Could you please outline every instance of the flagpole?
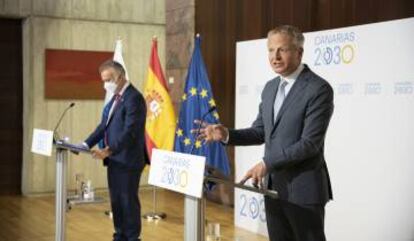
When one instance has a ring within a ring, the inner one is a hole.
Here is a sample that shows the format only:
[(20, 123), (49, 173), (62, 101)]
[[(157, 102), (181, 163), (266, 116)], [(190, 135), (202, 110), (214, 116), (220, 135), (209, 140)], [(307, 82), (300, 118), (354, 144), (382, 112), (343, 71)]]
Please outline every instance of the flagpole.
[(156, 187), (154, 186), (152, 186), (153, 198), (153, 210), (150, 212), (144, 214), (143, 217), (144, 218), (149, 221), (159, 220), (164, 219), (167, 217), (166, 213), (162, 212), (157, 212), (156, 207), (157, 209), (156, 202)]
[[(167, 217), (166, 213), (157, 211), (157, 198), (156, 196), (157, 192), (157, 188), (154, 186), (152, 186), (152, 211), (144, 214), (142, 216), (149, 221), (164, 219)], [(152, 41), (157, 41), (157, 36), (153, 34)], [(157, 55), (158, 57), (158, 54)]]

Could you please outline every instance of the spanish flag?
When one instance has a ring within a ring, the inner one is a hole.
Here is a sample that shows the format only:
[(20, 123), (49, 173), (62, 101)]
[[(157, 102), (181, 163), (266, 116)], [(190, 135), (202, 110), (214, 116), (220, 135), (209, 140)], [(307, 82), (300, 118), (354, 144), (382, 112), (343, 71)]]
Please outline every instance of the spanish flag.
[(176, 118), (172, 102), (168, 92), (167, 84), (162, 71), (158, 55), (157, 44), (157, 40), (154, 38), (153, 40), (147, 79), (144, 90), (144, 95), (147, 107), (146, 128), (145, 133), (147, 150), (150, 160), (152, 155), (152, 149), (154, 148), (168, 150), (173, 150), (176, 124)]

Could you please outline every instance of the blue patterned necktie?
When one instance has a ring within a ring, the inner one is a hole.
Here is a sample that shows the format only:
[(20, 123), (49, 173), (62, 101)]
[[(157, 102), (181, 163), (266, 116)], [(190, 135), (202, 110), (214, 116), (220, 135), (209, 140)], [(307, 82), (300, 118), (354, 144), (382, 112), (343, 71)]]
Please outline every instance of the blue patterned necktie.
[(285, 98), (285, 87), (289, 83), (281, 78), (280, 84), (277, 92), (274, 104), (274, 124), (276, 121), (276, 117), (277, 119), (278, 114), (283, 103)]

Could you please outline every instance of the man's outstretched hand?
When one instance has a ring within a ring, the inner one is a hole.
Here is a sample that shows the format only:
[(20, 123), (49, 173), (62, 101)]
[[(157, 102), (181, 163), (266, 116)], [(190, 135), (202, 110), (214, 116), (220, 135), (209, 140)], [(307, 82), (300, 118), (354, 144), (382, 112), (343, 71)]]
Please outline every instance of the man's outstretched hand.
[(198, 134), (197, 139), (202, 140), (204, 140), (206, 143), (214, 141), (222, 141), (226, 142), (228, 138), (228, 129), (224, 126), (220, 124), (210, 124), (203, 122), (202, 124), (200, 120), (195, 120), (194, 123), (200, 125), (201, 123), (201, 126), (199, 130), (197, 129), (193, 129), (192, 132)]

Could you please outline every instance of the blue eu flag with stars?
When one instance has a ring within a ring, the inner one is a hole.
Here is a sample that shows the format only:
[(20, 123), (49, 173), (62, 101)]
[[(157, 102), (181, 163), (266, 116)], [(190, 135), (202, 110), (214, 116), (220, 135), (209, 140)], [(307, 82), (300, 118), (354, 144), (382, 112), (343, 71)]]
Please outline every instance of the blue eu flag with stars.
[(230, 172), (228, 158), (226, 152), (222, 143), (218, 142), (212, 142), (207, 144), (200, 140), (196, 140), (196, 133), (190, 133), (193, 129), (197, 130), (200, 126), (194, 123), (194, 120), (201, 120), (204, 116), (204, 122), (214, 124), (219, 123), (219, 116), (215, 108), (216, 104), (213, 95), (202, 56), (200, 46), (201, 41), (200, 37), (196, 37), (194, 49), (188, 71), (183, 95), (181, 99), (181, 106), (176, 133), (175, 143), (174, 148), (176, 152), (189, 153), (206, 157), (206, 164), (217, 169), (224, 175), (228, 176)]

